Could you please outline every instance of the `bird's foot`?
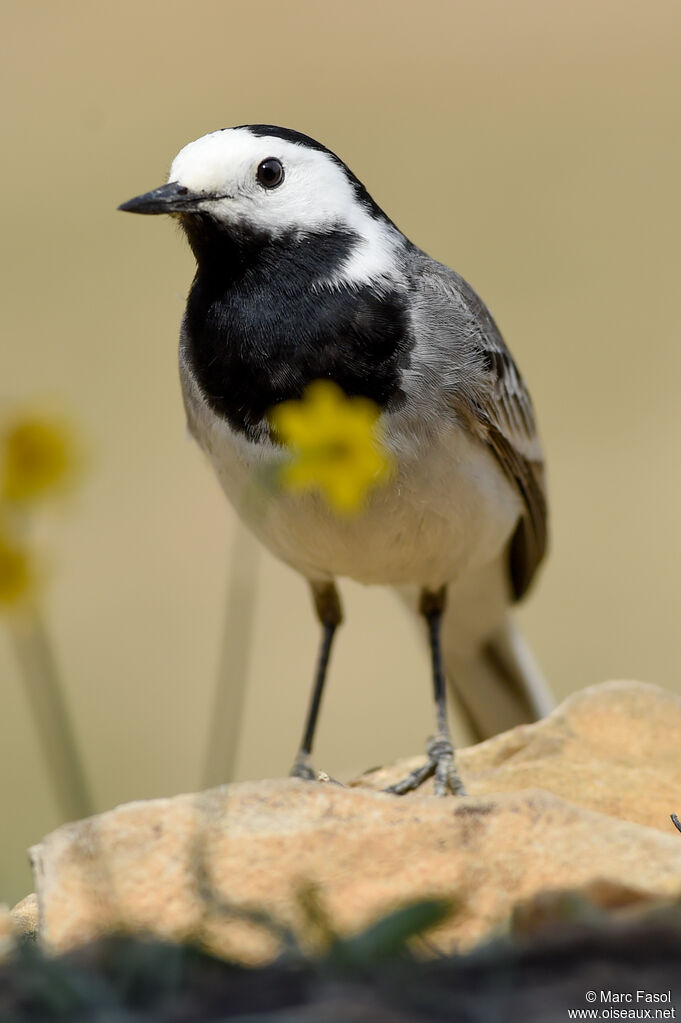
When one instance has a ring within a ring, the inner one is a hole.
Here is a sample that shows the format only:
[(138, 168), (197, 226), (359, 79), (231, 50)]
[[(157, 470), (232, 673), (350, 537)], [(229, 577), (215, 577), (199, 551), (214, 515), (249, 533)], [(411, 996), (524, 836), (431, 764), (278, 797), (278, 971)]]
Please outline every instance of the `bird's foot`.
[(419, 788), (425, 781), (434, 776), (435, 796), (444, 796), (448, 794), (459, 795), (466, 795), (465, 790), (455, 767), (453, 746), (449, 739), (441, 735), (430, 739), (427, 749), (427, 760), (425, 764), (411, 772), (407, 777), (384, 790), (388, 793), (401, 795)]
[(317, 773), (311, 765), (309, 755), (304, 753), (299, 753), (290, 772), (290, 777), (308, 781), (317, 781)]
[(342, 783), (333, 778), (325, 772), (316, 770), (311, 766), (309, 754), (299, 754), (290, 772), (290, 777), (297, 778), (302, 780), (333, 784), (344, 787)]

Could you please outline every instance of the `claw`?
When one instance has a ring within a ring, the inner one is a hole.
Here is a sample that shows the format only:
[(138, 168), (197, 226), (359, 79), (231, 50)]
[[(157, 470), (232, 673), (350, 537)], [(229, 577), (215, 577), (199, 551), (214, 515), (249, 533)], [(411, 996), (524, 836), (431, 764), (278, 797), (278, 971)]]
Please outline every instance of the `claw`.
[(389, 794), (401, 795), (417, 789), (434, 774), (435, 795), (441, 797), (448, 794), (459, 795), (467, 794), (455, 768), (453, 747), (450, 740), (443, 736), (436, 736), (430, 740), (427, 749), (428, 760), (425, 764), (413, 771), (405, 778), (384, 790)]
[(402, 795), (419, 787), (432, 776), (435, 770), (435, 766), (429, 759), (426, 764), (414, 770), (405, 778), (386, 788), (384, 791), (389, 794)]

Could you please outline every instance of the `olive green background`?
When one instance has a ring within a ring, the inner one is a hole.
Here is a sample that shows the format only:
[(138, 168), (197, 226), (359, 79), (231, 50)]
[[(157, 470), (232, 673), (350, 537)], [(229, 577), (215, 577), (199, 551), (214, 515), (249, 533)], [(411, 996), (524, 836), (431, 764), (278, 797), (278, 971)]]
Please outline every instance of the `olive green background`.
[[(242, 623), (225, 674), (249, 679), (235, 774), (241, 779), (286, 772), (299, 736), (317, 638), (304, 583), (245, 540), (198, 450), (186, 438), (176, 368), (176, 335), (193, 268), (189, 250), (170, 222), (116, 213), (117, 203), (163, 182), (174, 153), (193, 137), (230, 124), (271, 121), (313, 134), (341, 155), (410, 238), (466, 276), (490, 305), (532, 389), (548, 456), (553, 510), (551, 558), (519, 617), (558, 696), (609, 677), (634, 677), (681, 689), (679, 480), (681, 81), (681, 8), (676, 2), (495, 0), (223, 2), (21, 2), (2, 4), (2, 400), (56, 402), (79, 422), (91, 452), (89, 475), (81, 489), (41, 519), (38, 536), (50, 560), (47, 612), (97, 807), (200, 788), (214, 705), (230, 563), (236, 545), (246, 577), (257, 585), (251, 651), (245, 667)], [(340, 638), (319, 734), (316, 764), (333, 773), (359, 768), (420, 750), (431, 726), (427, 665), (419, 637), (390, 593), (346, 584), (347, 624)], [(24, 848), (60, 822), (9, 643), (0, 631), (0, 900), (13, 901), (31, 888)]]

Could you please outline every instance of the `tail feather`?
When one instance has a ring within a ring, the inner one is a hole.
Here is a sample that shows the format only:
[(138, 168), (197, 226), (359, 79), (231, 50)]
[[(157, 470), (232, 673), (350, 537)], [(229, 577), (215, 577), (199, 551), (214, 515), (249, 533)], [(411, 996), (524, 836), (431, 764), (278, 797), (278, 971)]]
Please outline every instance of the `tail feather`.
[(508, 616), (503, 625), (475, 649), (462, 651), (445, 639), (445, 661), (449, 684), (471, 736), (476, 742), (523, 723), (528, 723), (549, 713), (554, 704), (550, 691), (526, 643), (516, 626)]
[(514, 620), (508, 615), (503, 628), (491, 641), (491, 645), (502, 669), (506, 672), (511, 684), (515, 684), (524, 696), (533, 719), (541, 718), (549, 714), (556, 706), (555, 699), (545, 679), (530, 647)]

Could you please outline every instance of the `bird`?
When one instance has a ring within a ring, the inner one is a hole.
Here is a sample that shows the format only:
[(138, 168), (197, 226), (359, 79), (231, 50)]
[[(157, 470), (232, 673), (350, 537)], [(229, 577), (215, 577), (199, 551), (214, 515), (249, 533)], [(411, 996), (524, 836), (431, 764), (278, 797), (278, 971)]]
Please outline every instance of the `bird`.
[[(464, 279), (407, 238), (338, 155), (308, 135), (276, 125), (249, 124), (212, 131), (186, 145), (173, 160), (167, 182), (120, 205), (122, 211), (148, 215), (168, 214), (179, 222), (197, 263), (180, 330), (179, 365), (188, 429), (208, 457), (228, 499), (265, 547), (307, 579), (321, 628), (321, 640), (303, 736), (290, 774), (305, 781), (320, 777), (312, 766), (313, 743), (333, 642), (344, 615), (336, 581), (343, 578), (394, 589), (425, 621), (430, 654), (436, 730), (428, 743), (425, 762), (386, 790), (398, 795), (415, 790), (432, 777), (436, 795), (464, 794), (448, 721), (447, 700), (454, 701), (477, 738), (545, 715), (554, 706), (550, 691), (512, 616), (512, 606), (527, 593), (547, 550), (548, 518), (544, 460), (530, 394), (488, 308)], [(270, 492), (264, 512), (247, 499), (254, 471), (281, 455), (281, 441), (272, 427), (270, 411), (285, 401), (300, 399), (312, 381), (332, 381), (346, 396), (370, 399), (378, 409), (381, 434), (395, 465), (390, 481), (372, 491), (359, 515), (339, 517), (314, 493)]]

